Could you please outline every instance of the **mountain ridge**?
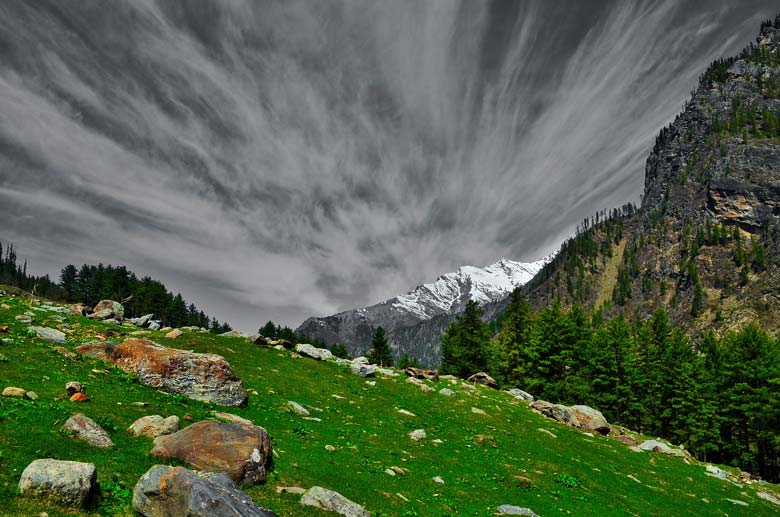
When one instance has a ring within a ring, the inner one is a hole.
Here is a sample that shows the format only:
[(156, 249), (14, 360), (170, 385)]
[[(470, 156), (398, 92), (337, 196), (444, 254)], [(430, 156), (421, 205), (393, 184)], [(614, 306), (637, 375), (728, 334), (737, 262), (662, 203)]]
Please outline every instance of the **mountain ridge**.
[(452, 319), (463, 311), (469, 299), (476, 301), (486, 309), (486, 315), (494, 316), (497, 312), (493, 308), (508, 296), (512, 290), (523, 285), (532, 279), (551, 258), (547, 257), (533, 262), (525, 263), (503, 258), (483, 268), (467, 265), (439, 276), (435, 281), (422, 284), (408, 292), (367, 307), (352, 309), (328, 316), (308, 318), (296, 329), (296, 333), (323, 340), (327, 343), (343, 343), (351, 355), (361, 355), (368, 351), (372, 334), (377, 326), (382, 325), (387, 333), (396, 359), (405, 353), (426, 365), (435, 366), (438, 362), (440, 354), (438, 338)]

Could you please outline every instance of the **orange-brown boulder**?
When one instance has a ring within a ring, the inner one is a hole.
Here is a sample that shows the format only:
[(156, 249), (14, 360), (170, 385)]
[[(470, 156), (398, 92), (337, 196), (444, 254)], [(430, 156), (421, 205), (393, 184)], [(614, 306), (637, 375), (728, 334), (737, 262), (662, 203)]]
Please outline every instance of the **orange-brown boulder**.
[(155, 439), (151, 455), (162, 458), (176, 458), (196, 469), (211, 472), (223, 472), (240, 485), (249, 485), (265, 481), (267, 472), (272, 460), (272, 448), (267, 432), (260, 426), (241, 424), (231, 424), (213, 421), (200, 421), (173, 434), (160, 436)]
[(136, 374), (142, 384), (170, 393), (180, 394), (193, 399), (228, 406), (244, 406), (247, 401), (247, 394), (241, 382), (235, 375), (227, 361), (219, 355), (190, 352), (166, 347), (145, 339), (127, 339), (122, 344), (100, 343), (78, 347), (76, 351), (81, 354), (104, 360), (127, 372)]

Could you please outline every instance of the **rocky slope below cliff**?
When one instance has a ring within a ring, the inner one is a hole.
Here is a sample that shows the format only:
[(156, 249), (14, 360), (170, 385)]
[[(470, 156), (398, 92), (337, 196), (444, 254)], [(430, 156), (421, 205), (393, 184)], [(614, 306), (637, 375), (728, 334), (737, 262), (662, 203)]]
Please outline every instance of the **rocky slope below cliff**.
[(539, 272), (546, 262), (542, 260), (530, 263), (524, 263), (503, 259), (484, 268), (464, 266), (453, 272), (442, 275), (434, 282), (421, 285), (410, 292), (369, 307), (350, 310), (326, 317), (307, 319), (295, 332), (313, 338), (321, 338), (327, 343), (344, 343), (351, 355), (362, 355), (369, 349), (372, 335), (377, 326), (384, 326), (397, 359), (405, 353), (427, 366), (437, 366), (440, 356), (440, 337), (449, 323), (465, 309), (466, 303), (470, 300), (476, 301), (485, 308), (486, 317), (493, 317), (497, 314), (502, 302), (512, 290), (525, 284)]

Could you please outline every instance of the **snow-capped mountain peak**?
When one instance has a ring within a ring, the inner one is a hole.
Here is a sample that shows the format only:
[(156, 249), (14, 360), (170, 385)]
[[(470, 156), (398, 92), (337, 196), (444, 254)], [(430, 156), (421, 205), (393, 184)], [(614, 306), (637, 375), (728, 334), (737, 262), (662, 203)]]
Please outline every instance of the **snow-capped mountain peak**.
[(529, 263), (518, 262), (503, 258), (497, 262), (483, 268), (471, 266), (462, 266), (457, 271), (441, 275), (436, 281), (419, 286), (410, 292), (390, 300), (393, 308), (414, 314), (424, 319), (430, 318), (438, 314), (452, 312), (462, 308), (468, 300), (473, 300), (482, 305), (505, 298), (512, 290), (527, 283), (546, 263), (547, 259)]

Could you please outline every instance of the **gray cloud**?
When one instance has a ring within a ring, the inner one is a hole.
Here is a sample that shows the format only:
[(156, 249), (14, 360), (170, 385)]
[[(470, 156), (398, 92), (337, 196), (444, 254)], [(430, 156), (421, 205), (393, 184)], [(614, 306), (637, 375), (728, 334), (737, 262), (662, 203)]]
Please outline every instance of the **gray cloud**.
[(268, 318), (294, 325), (306, 317), (380, 301), (464, 264), (484, 265), (504, 256), (531, 261), (555, 249), (581, 219), (600, 209), (639, 200), (645, 159), (657, 131), (675, 115), (710, 60), (735, 52), (754, 37), (760, 20), (775, 15), (771, 2), (639, 2), (271, 1), (182, 2), (145, 0), (71, 3), (11, 0), (0, 4), (0, 214), (3, 238), (15, 241), (34, 269), (56, 273), (65, 262), (121, 263), (158, 278), (216, 316), (249, 331)]

